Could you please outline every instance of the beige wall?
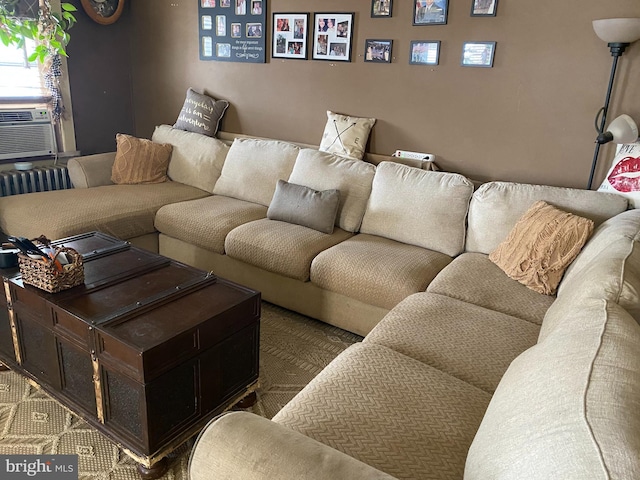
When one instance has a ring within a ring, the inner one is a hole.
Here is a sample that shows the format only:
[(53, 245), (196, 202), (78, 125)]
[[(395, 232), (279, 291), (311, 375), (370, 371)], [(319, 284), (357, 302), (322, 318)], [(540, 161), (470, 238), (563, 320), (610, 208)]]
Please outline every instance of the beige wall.
[[(442, 168), (485, 180), (491, 179), (550, 184), (583, 188), (587, 183), (595, 140), (594, 117), (604, 101), (612, 60), (608, 48), (594, 33), (590, 21), (599, 18), (640, 16), (640, 0), (539, 0), (535, 2), (500, 0), (497, 16), (476, 18), (469, 15), (471, 0), (449, 0), (448, 26), (412, 26), (412, 0), (395, 0), (392, 19), (370, 19), (370, 0), (269, 0), (269, 29), (273, 12), (355, 11), (355, 24), (352, 63), (271, 59), (265, 64), (244, 64), (198, 60), (197, 0), (137, 0), (131, 2), (134, 109), (137, 135), (149, 136), (157, 124), (174, 122), (181, 107), (186, 89), (190, 86), (231, 102), (222, 125), (226, 131), (318, 144), (324, 128), (327, 109), (352, 115), (378, 118), (368, 147), (372, 153), (391, 154), (396, 148), (433, 153)], [(640, 123), (640, 42), (635, 43), (621, 59), (608, 119), (627, 112)], [(471, 41), (497, 41), (494, 69), (459, 67), (462, 42)], [(408, 65), (410, 40), (441, 40), (440, 65), (432, 67)], [(363, 62), (364, 42), (368, 38), (393, 38), (393, 64), (375, 64)], [(601, 150), (597, 181), (603, 177), (614, 152), (612, 145)]]

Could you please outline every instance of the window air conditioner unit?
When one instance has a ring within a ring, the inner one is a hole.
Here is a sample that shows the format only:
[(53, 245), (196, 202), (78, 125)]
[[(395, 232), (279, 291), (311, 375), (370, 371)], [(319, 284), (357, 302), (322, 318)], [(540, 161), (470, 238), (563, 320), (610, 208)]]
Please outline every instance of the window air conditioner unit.
[(45, 109), (0, 109), (0, 160), (53, 155), (57, 153), (54, 129), (49, 112)]

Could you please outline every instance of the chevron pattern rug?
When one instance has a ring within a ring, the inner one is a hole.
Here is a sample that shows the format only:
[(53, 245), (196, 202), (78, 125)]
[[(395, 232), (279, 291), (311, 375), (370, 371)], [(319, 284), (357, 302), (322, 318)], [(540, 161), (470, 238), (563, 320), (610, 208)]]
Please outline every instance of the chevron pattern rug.
[[(79, 459), (79, 480), (139, 480), (135, 462), (85, 422), (64, 408), (60, 404), (13, 372), (0, 372), (0, 454), (77, 454)], [(260, 365), (260, 385), (257, 403), (248, 410), (270, 419), (334, 358), (351, 344), (360, 341), (361, 337), (270, 304), (262, 303)], [(187, 480), (187, 462), (194, 439), (190, 439), (170, 456), (170, 468), (161, 480)]]

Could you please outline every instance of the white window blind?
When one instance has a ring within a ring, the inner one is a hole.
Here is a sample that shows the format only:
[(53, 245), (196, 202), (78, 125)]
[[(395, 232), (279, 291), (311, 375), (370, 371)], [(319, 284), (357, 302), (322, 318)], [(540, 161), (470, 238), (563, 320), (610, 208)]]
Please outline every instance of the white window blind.
[(12, 99), (19, 98), (25, 98), (42, 99), (46, 94), (41, 77), (40, 71), (37, 61), (29, 62), (28, 58), (34, 49), (34, 42), (27, 39), (23, 48), (17, 48), (13, 45), (6, 46), (0, 42), (0, 98)]

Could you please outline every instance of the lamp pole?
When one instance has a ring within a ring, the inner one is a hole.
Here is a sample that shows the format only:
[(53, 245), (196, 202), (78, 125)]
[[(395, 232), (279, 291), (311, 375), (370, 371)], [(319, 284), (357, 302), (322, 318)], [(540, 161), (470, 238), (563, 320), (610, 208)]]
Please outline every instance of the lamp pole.
[[(609, 82), (604, 105), (599, 111), (596, 117), (596, 127), (598, 130), (598, 134), (603, 134), (606, 124), (606, 119), (612, 91), (615, 76), (619, 57), (623, 54), (626, 48), (631, 43), (608, 43), (613, 59)], [(597, 139), (587, 188), (589, 190), (591, 189), (601, 144)], [(599, 127), (597, 124), (597, 119), (601, 112), (602, 115)]]

